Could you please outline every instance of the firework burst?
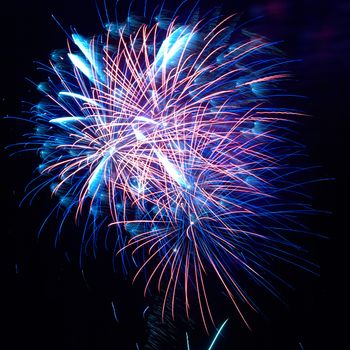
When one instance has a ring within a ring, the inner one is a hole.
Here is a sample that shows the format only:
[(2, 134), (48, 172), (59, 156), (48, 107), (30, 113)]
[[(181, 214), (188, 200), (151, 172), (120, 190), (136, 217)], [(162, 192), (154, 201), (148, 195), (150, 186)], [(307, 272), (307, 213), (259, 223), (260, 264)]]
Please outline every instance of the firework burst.
[(289, 141), (289, 125), (301, 114), (291, 109), (273, 106), (274, 102), (287, 95), (280, 84), (290, 77), (285, 67), (288, 62), (272, 43), (241, 28), (235, 16), (222, 17), (214, 12), (202, 17), (195, 10), (184, 21), (178, 16), (166, 19), (161, 12), (147, 22), (130, 16), (125, 23), (108, 23), (104, 34), (88, 39), (74, 32), (69, 39), (67, 51), (53, 51), (49, 67), (50, 80), (38, 86), (47, 98), (35, 107), (36, 133), (32, 135), (31, 143), (41, 154), (39, 183), (34, 192), (48, 186), (60, 199), (59, 206), (64, 208), (63, 218), (74, 211), (77, 218), (87, 211), (86, 220), (92, 223), (94, 237), (107, 226), (115, 227), (119, 242), (118, 253), (131, 256), (137, 267), (134, 279), (146, 273), (145, 292), (155, 287), (163, 292), (163, 315), (166, 303), (170, 303), (173, 316), (175, 299), (183, 298), (187, 317), (192, 303), (198, 304), (205, 327), (214, 319), (206, 289), (207, 275), (214, 276), (243, 318), (239, 304), (245, 303), (255, 308), (241, 284), (242, 275), (249, 276), (255, 282), (271, 290), (266, 265), (270, 258), (295, 261), (290, 250), (294, 247), (282, 233), (294, 226), (295, 212), (308, 211), (307, 207), (286, 199), (295, 188), (288, 175), (299, 170), (287, 164), (300, 150), (299, 144)]

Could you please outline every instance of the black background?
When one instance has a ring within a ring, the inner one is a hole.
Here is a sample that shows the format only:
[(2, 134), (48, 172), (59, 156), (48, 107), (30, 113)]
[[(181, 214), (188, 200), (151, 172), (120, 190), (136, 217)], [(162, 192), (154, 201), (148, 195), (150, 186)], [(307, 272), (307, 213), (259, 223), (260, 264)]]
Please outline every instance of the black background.
[[(310, 164), (323, 165), (315, 174), (316, 178), (333, 180), (323, 181), (310, 187), (315, 209), (328, 211), (333, 214), (319, 214), (310, 219), (309, 225), (313, 231), (328, 235), (328, 239), (304, 239), (311, 259), (320, 265), (320, 277), (303, 273), (291, 274), (295, 288), (285, 292), (286, 307), (271, 301), (271, 308), (265, 317), (259, 316), (253, 321), (253, 330), (249, 331), (237, 320), (230, 321), (214, 349), (281, 349), (343, 349), (348, 346), (341, 341), (346, 332), (341, 316), (345, 316), (345, 286), (348, 275), (341, 272), (344, 263), (340, 249), (348, 232), (346, 220), (347, 205), (340, 198), (346, 189), (348, 154), (346, 148), (350, 94), (349, 77), (349, 33), (350, 3), (346, 1), (300, 1), (272, 0), (256, 1), (226, 1), (223, 8), (230, 13), (243, 11), (247, 18), (265, 15), (262, 19), (252, 25), (254, 29), (274, 40), (286, 40), (281, 46), (288, 56), (304, 60), (293, 68), (298, 78), (297, 89), (303, 95), (308, 97), (303, 108), (314, 117), (306, 119), (300, 131), (300, 140), (306, 144), (310, 157)], [(62, 245), (54, 246), (55, 234), (54, 229), (37, 239), (37, 232), (52, 205), (49, 193), (44, 192), (31, 204), (19, 208), (19, 202), (23, 197), (25, 184), (29, 182), (39, 159), (32, 154), (9, 157), (9, 152), (2, 149), (2, 186), (3, 222), (1, 254), (7, 271), (1, 277), (1, 288), (5, 293), (0, 314), (3, 321), (1, 328), (5, 336), (0, 338), (3, 349), (136, 349), (135, 342), (139, 343), (141, 350), (144, 337), (144, 325), (141, 314), (145, 306), (138, 288), (131, 288), (129, 280), (123, 281), (111, 271), (110, 256), (101, 253), (97, 260), (87, 258), (85, 276), (80, 270), (74, 258), (68, 258)], [(50, 52), (56, 48), (65, 48), (66, 36), (51, 18), (53, 13), (67, 29), (73, 24), (83, 34), (94, 34), (101, 29), (94, 2), (89, 0), (43, 0), (2, 2), (1, 9), (1, 116), (24, 116), (29, 107), (25, 100), (34, 103), (40, 99), (38, 92), (25, 78), (30, 78), (37, 82), (43, 79), (43, 73), (37, 71), (34, 61), (47, 62)], [(11, 120), (1, 120), (3, 146), (20, 141), (28, 129), (27, 124)], [(211, 339), (199, 331), (190, 333), (192, 349), (206, 349)], [(115, 320), (111, 305), (112, 300), (117, 307), (120, 323)], [(73, 237), (78, 235), (71, 224), (70, 230)], [(181, 349), (185, 349), (184, 337)]]

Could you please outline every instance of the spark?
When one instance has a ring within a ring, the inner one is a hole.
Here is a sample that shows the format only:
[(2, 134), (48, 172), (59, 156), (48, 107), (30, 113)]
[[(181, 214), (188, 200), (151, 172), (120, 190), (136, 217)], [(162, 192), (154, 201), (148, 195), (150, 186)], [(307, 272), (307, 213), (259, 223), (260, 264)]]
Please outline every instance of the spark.
[(119, 320), (117, 316), (116, 308), (114, 302), (112, 301), (111, 303), (113, 314), (114, 317), (117, 322), (119, 322)]
[(208, 349), (209, 350), (211, 350), (215, 344), (216, 341), (218, 337), (221, 333), (228, 320), (229, 319), (225, 320), (218, 330), (213, 340)]

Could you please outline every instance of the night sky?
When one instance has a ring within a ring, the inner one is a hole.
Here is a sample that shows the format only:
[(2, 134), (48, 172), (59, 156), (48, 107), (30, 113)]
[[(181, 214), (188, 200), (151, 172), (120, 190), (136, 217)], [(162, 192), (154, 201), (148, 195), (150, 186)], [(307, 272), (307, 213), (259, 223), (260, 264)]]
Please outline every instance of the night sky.
[[(340, 271), (344, 264), (340, 247), (344, 246), (348, 228), (345, 222), (348, 206), (341, 199), (346, 190), (347, 164), (346, 135), (349, 131), (350, 67), (349, 53), (350, 49), (350, 1), (237, 0), (223, 2), (223, 13), (240, 12), (245, 20), (264, 16), (247, 27), (274, 40), (285, 40), (280, 46), (288, 56), (302, 60), (290, 68), (297, 78), (293, 88), (306, 98), (300, 107), (313, 117), (307, 118), (298, 126), (299, 140), (306, 145), (309, 164), (316, 166), (312, 176), (316, 179), (325, 179), (308, 186), (314, 208), (320, 212), (305, 219), (311, 231), (327, 237), (308, 236), (300, 240), (308, 251), (308, 257), (320, 266), (320, 276), (282, 266), (275, 267), (294, 287), (282, 289), (284, 303), (267, 296), (261, 298), (262, 315), (249, 315), (252, 331), (244, 326), (232, 308), (232, 315), (215, 349), (297, 350), (344, 349), (341, 339), (347, 331), (339, 316), (345, 315), (346, 294), (344, 284), (349, 275)], [(30, 131), (30, 124), (4, 118), (1, 122), (2, 138), (1, 189), (3, 209), (2, 254), (6, 271), (2, 276), (1, 288), (5, 293), (1, 310), (3, 335), (0, 339), (2, 349), (136, 349), (136, 343), (144, 350), (149, 327), (141, 316), (146, 305), (142, 292), (142, 284), (132, 287), (131, 282), (112, 270), (111, 253), (100, 249), (95, 259), (90, 253), (85, 259), (84, 272), (80, 270), (76, 257), (79, 251), (79, 233), (73, 222), (68, 223), (61, 240), (55, 245), (57, 227), (51, 222), (38, 240), (38, 230), (55, 202), (48, 190), (42, 191), (30, 206), (28, 202), (19, 207), (25, 188), (39, 162), (38, 157), (31, 153), (12, 156), (3, 147), (23, 140), (22, 135)], [(37, 69), (36, 61), (47, 63), (51, 50), (66, 47), (66, 36), (52, 18), (52, 13), (68, 31), (71, 24), (83, 34), (91, 35), (102, 31), (94, 0), (43, 0), (2, 2), (0, 13), (2, 29), (1, 50), (1, 116), (26, 116), (31, 104), (40, 100), (40, 94), (28, 79), (39, 82), (45, 79), (45, 74)], [(189, 333), (193, 350), (206, 350), (215, 332), (207, 337), (198, 323)], [(175, 349), (186, 349), (185, 334), (180, 327), (169, 332), (177, 338)], [(114, 315), (112, 304), (116, 307), (117, 320)]]

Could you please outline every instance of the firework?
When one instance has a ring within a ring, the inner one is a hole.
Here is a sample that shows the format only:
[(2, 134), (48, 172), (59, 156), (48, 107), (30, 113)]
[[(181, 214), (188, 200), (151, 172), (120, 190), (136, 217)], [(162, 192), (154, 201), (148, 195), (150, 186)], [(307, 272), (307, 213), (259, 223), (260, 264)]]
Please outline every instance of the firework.
[(206, 286), (207, 276), (213, 278), (233, 303), (243, 319), (240, 304), (254, 305), (240, 281), (248, 276), (256, 283), (272, 291), (267, 264), (272, 257), (299, 264), (287, 235), (295, 225), (295, 214), (310, 210), (291, 199), (297, 187), (289, 175), (300, 169), (289, 165), (301, 149), (296, 142), (289, 141), (290, 126), (301, 113), (292, 109), (275, 105), (287, 95), (282, 84), (291, 77), (285, 67), (289, 62), (275, 47), (275, 43), (241, 28), (235, 15), (224, 17), (214, 12), (203, 16), (196, 8), (183, 20), (179, 10), (167, 19), (160, 8), (158, 15), (147, 20), (129, 15), (126, 22), (109, 22), (103, 34), (88, 39), (75, 32), (69, 38), (67, 51), (54, 51), (49, 66), (45, 67), (50, 73), (50, 79), (38, 87), (47, 97), (35, 107), (36, 132), (31, 136), (31, 143), (41, 156), (38, 183), (30, 195), (48, 186), (60, 199), (58, 206), (64, 208), (63, 221), (72, 211), (92, 226), (92, 240), (107, 227), (114, 228), (118, 243), (118, 254), (130, 256), (137, 267), (133, 279), (146, 275), (145, 291), (157, 289), (163, 294), (163, 318), (166, 304), (170, 304), (173, 318), (175, 300), (182, 299), (188, 317), (192, 303), (198, 305), (206, 330), (209, 320), (214, 321)]

